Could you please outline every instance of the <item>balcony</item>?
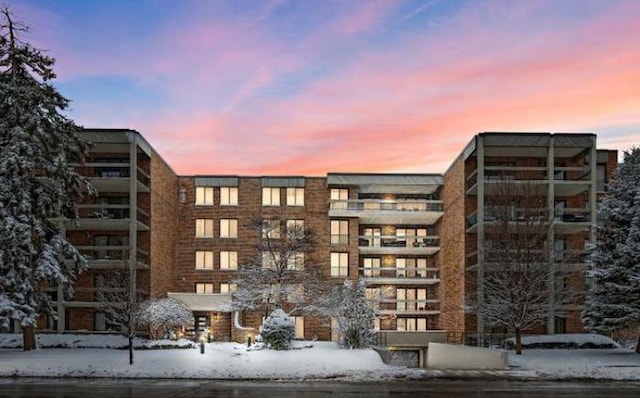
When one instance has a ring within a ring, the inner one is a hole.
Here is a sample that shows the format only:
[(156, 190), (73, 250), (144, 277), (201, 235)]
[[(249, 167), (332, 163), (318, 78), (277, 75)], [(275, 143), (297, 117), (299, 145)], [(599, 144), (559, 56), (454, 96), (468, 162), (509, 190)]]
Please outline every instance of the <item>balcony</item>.
[[(94, 269), (102, 269), (123, 268), (128, 266), (129, 250), (129, 246), (123, 245), (112, 245), (108, 246), (75, 246), (87, 260), (89, 268)], [(149, 255), (147, 251), (137, 248), (137, 266), (140, 270), (149, 268)]]
[(435, 267), (407, 267), (403, 268), (393, 267), (360, 267), (360, 274), (364, 279), (366, 283), (372, 285), (376, 284), (387, 285), (430, 285), (439, 283), (440, 279), (439, 274), (439, 269)]
[[(376, 315), (402, 315), (415, 316), (436, 315), (440, 314), (440, 302), (436, 299), (424, 299), (420, 300), (382, 300), (378, 302), (374, 302), (375, 311)], [(376, 306), (376, 303), (381, 303), (383, 308), (385, 304), (395, 304), (395, 309), (390, 309), (380, 308), (380, 306)]]
[(589, 210), (582, 208), (557, 208), (554, 212), (554, 218), (555, 232), (559, 234), (572, 234), (582, 232), (589, 232), (591, 225), (591, 219)]
[[(92, 163), (85, 163), (81, 165), (74, 165), (76, 171), (82, 175), (89, 178), (99, 192), (129, 192), (130, 168), (130, 163), (126, 162), (111, 162), (99, 163), (96, 162)], [(137, 192), (150, 192), (150, 175), (139, 167), (137, 169)]]
[(356, 200), (330, 200), (329, 217), (359, 217), (361, 223), (374, 224), (430, 225), (435, 223), (443, 216), (443, 210), (442, 201), (436, 200), (393, 200), (371, 199), (360, 199)]
[(440, 249), (438, 236), (408, 236), (382, 235), (380, 236), (359, 236), (359, 243), (358, 245), (360, 253), (364, 255), (368, 254), (413, 255), (431, 255), (437, 253)]
[[(79, 224), (68, 222), (66, 228), (69, 230), (77, 230), (81, 229), (94, 230), (128, 230), (129, 226), (129, 218), (130, 206), (127, 204), (82, 204), (77, 206), (79, 215)], [(137, 229), (140, 231), (149, 231), (149, 214), (140, 208), (136, 209), (137, 215)]]
[(583, 167), (554, 167), (554, 180), (555, 184), (554, 188), (556, 196), (574, 196), (589, 190), (591, 179), (590, 168), (587, 166)]

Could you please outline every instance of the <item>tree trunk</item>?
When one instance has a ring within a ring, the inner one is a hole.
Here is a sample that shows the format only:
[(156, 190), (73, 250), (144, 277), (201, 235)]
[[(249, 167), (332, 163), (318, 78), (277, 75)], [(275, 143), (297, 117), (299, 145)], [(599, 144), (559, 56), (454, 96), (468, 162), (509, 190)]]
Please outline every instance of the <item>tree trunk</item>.
[(521, 331), (522, 330), (519, 329), (515, 330), (515, 348), (517, 356), (522, 354), (522, 336)]
[(36, 343), (35, 327), (33, 326), (24, 326), (23, 329), (23, 349), (24, 351), (28, 351), (33, 350), (37, 348)]
[(129, 364), (132, 365), (133, 363), (133, 336), (130, 335), (128, 338), (128, 342), (129, 358)]
[(636, 346), (635, 353), (640, 354), (640, 332), (638, 335), (637, 345)]

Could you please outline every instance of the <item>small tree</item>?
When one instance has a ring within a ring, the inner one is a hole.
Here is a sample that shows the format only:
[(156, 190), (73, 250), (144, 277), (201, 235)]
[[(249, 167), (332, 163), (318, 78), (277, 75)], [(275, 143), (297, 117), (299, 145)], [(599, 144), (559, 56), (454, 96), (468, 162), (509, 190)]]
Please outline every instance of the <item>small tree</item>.
[[(624, 162), (619, 165), (615, 179), (609, 184), (607, 194), (599, 206), (597, 231), (598, 239), (591, 252), (588, 267), (588, 275), (592, 281), (591, 287), (588, 291), (582, 318), (586, 328), (591, 332), (608, 333), (640, 325), (640, 148), (634, 148), (624, 153)], [(636, 352), (640, 354), (640, 336), (639, 334)]]
[(260, 237), (260, 241), (256, 248), (256, 256), (253, 262), (242, 266), (238, 272), (238, 278), (232, 282), (237, 286), (232, 295), (232, 308), (236, 310), (262, 310), (266, 318), (275, 309), (284, 308), (288, 314), (299, 310), (303, 311), (308, 308), (314, 297), (318, 297), (321, 293), (324, 285), (316, 267), (310, 264), (308, 255), (314, 246), (315, 242), (312, 232), (304, 225), (293, 223), (287, 224), (286, 220), (276, 218), (272, 219), (257, 219), (252, 223), (252, 227), (256, 234)]
[(142, 304), (142, 318), (141, 322), (149, 327), (151, 338), (158, 339), (169, 334), (176, 329), (186, 325), (195, 323), (192, 311), (181, 301), (171, 298), (162, 298), (149, 300)]
[(294, 320), (290, 317), (281, 309), (276, 309), (266, 318), (260, 329), (260, 334), (264, 342), (271, 348), (278, 350), (287, 350), (291, 348), (291, 343), (295, 335), (295, 325)]
[(0, 327), (7, 327), (10, 320), (16, 320), (23, 326), (23, 350), (35, 349), (35, 328), (39, 316), (43, 314), (57, 316), (51, 307), (51, 298), (43, 289), (62, 285), (65, 296), (71, 296), (75, 273), (74, 266), (67, 263), (66, 258), (80, 271), (87, 263), (73, 245), (68, 242), (58, 223), (50, 221), (56, 219), (78, 220), (76, 201), (81, 191), (96, 192), (90, 183), (70, 167), (68, 163), (82, 163), (86, 148), (76, 135), (78, 127), (60, 112), (68, 108), (69, 101), (57, 92), (51, 83), (55, 76), (53, 69), (54, 60), (20, 39), (20, 35), (27, 30), (21, 23), (14, 21), (8, 8), (0, 9), (0, 276)]
[(320, 298), (319, 303), (315, 306), (315, 310), (321, 315), (335, 320), (340, 334), (339, 344), (341, 348), (357, 349), (369, 347), (372, 343), (375, 324), (375, 315), (373, 307), (366, 297), (366, 282), (361, 278), (357, 283), (347, 280), (340, 286), (335, 286), (329, 294)]
[(99, 301), (102, 309), (106, 315), (106, 321), (128, 338), (129, 364), (133, 364), (133, 341), (137, 333), (139, 327), (144, 324), (145, 317), (144, 313), (145, 303), (145, 297), (137, 292), (135, 297), (132, 297), (132, 293), (130, 281), (130, 272), (127, 270), (120, 270), (116, 271), (112, 271), (105, 275), (104, 282), (99, 288), (97, 295)]
[(501, 327), (514, 332), (516, 343), (516, 354), (522, 354), (522, 331), (543, 323), (548, 317), (551, 310), (559, 307), (569, 299), (565, 290), (554, 291), (556, 279), (567, 277), (553, 257), (550, 242), (553, 225), (547, 212), (547, 195), (546, 186), (526, 181), (504, 181), (497, 184), (493, 195), (488, 198), (485, 210), (485, 246), (478, 249), (484, 258), (484, 274), (477, 284), (478, 294), (472, 302), (472, 306), (478, 316), (490, 325)]

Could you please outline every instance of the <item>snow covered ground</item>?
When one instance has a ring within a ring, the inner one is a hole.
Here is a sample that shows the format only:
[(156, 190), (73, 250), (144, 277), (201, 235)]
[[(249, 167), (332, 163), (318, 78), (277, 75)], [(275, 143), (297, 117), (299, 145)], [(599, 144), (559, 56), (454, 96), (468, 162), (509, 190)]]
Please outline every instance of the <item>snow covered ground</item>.
[[(296, 342), (292, 351), (261, 350), (234, 343), (217, 343), (205, 344), (205, 354), (200, 354), (200, 348), (147, 349), (135, 350), (135, 365), (129, 366), (127, 350), (108, 348), (44, 348), (26, 353), (17, 348), (0, 348), (0, 376), (152, 378), (307, 380), (327, 379), (353, 381), (366, 381), (455, 377), (559, 379), (587, 379), (640, 380), (640, 355), (622, 348), (606, 349), (527, 349), (518, 357), (513, 351), (509, 352), (510, 369), (503, 371), (459, 371), (412, 369), (385, 365), (373, 350), (341, 350), (332, 342)], [(127, 341), (119, 336), (70, 335), (39, 335), (40, 346), (59, 347), (124, 347)], [(20, 340), (18, 335), (0, 334), (0, 347), (16, 347), (15, 342)], [(139, 340), (136, 345), (147, 348), (159, 345), (175, 344), (175, 342), (163, 341), (151, 343)], [(184, 347), (189, 345), (189, 341), (180, 341), (177, 345)], [(583, 341), (592, 337), (577, 337), (573, 340)]]

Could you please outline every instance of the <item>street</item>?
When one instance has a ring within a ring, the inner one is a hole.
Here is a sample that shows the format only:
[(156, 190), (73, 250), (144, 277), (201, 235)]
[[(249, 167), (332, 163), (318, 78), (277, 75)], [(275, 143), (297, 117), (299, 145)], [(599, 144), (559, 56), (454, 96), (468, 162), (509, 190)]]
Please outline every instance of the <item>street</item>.
[(137, 379), (120, 380), (106, 379), (0, 379), (0, 397), (30, 398), (35, 397), (89, 397), (93, 398), (114, 397), (150, 397), (157, 398), (194, 396), (213, 397), (265, 397), (344, 397), (357, 396), (380, 397), (483, 397), (637, 397), (640, 392), (640, 382), (550, 382), (516, 381), (449, 380), (415, 381), (398, 381), (375, 383), (353, 383), (326, 381), (310, 382), (195, 381), (184, 381)]

